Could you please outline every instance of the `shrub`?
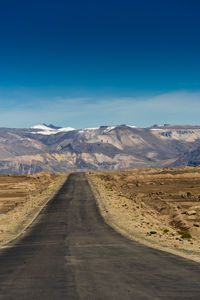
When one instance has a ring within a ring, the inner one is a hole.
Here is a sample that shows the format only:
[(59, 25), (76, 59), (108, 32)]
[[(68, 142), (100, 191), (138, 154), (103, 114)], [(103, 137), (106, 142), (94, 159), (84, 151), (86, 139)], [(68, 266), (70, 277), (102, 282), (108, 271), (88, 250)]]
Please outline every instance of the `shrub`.
[(190, 239), (191, 238), (191, 234), (190, 233), (186, 231), (181, 230), (177, 232), (179, 233), (178, 234), (182, 235), (181, 236), (181, 238)]

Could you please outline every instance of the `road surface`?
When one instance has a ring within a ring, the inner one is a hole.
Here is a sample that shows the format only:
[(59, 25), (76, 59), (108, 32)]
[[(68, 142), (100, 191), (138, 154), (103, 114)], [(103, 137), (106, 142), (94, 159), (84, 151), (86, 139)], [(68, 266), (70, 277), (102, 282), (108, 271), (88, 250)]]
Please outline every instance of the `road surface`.
[(59, 193), (46, 206), (38, 217), (21, 238), (16, 239), (9, 248), (0, 250), (0, 299), (21, 300), (47, 300), (81, 299), (88, 300), (100, 300), (166, 299), (200, 299), (200, 264), (184, 259), (180, 257), (150, 248), (125, 238), (116, 232), (105, 223), (100, 215), (90, 188), (84, 173), (71, 174)]

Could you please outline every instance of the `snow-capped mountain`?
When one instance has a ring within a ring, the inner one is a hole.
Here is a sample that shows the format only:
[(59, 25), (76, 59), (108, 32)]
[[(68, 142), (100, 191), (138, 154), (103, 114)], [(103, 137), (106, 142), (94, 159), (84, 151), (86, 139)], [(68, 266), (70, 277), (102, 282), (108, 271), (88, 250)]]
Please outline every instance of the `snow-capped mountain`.
[[(96, 131), (105, 127), (105, 128), (104, 132), (108, 132), (117, 127), (118, 126), (105, 126), (90, 128), (77, 129), (70, 127), (57, 127), (51, 124), (52, 125), (41, 124), (43, 125), (38, 124), (31, 127), (33, 130), (34, 128), (33, 134), (40, 134), (47, 135), (56, 134), (61, 132), (65, 132), (77, 130), (79, 132), (85, 132)], [(135, 126), (131, 126), (127, 125), (126, 126), (131, 128), (135, 128)]]
[(63, 127), (57, 127), (53, 125), (48, 125), (44, 124), (40, 125), (41, 124), (30, 127), (36, 131), (31, 132), (34, 134), (40, 134), (47, 135), (56, 134), (60, 132), (66, 132), (75, 130), (75, 129), (70, 127), (66, 127), (62, 128)]
[(48, 170), (54, 172), (61, 171), (92, 170), (113, 170), (133, 168), (139, 168), (169, 166), (194, 165), (200, 164), (200, 126), (178, 125), (180, 126), (164, 125), (157, 125), (147, 128), (136, 127), (132, 125), (123, 125), (103, 126), (92, 128), (77, 129), (70, 127), (58, 127), (58, 126), (42, 124), (33, 126), (27, 129), (0, 128), (0, 173), (12, 173), (16, 174), (31, 173), (37, 172), (43, 170)]

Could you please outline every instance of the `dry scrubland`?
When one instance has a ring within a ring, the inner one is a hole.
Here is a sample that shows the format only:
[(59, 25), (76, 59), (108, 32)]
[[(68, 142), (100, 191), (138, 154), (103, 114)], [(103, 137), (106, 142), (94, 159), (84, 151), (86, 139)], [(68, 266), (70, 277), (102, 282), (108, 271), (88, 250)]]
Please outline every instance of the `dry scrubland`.
[(22, 175), (0, 175), (0, 247), (6, 244), (17, 236), (25, 230), (25, 229), (33, 220), (38, 214), (44, 206), (59, 189), (67, 178), (67, 174), (62, 173), (52, 174), (48, 172), (41, 172), (34, 175), (20, 176)]
[(107, 223), (123, 234), (129, 237), (152, 247), (171, 252), (200, 262), (200, 167), (193, 168), (188, 167), (177, 169), (158, 169), (136, 170), (121, 171), (117, 172), (88, 173), (88, 178), (98, 201), (101, 212)]

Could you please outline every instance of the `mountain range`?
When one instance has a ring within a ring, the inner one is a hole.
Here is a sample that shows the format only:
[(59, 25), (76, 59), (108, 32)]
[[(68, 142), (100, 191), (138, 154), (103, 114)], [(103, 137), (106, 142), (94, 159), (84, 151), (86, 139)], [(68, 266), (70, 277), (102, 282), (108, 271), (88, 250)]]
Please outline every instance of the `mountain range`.
[(127, 125), (109, 126), (102, 126), (95, 128), (91, 128), (77, 129), (69, 127), (59, 127), (52, 125), (43, 124), (34, 126), (30, 128), (0, 128), (0, 173), (23, 174), (30, 174), (45, 170), (53, 172), (64, 172), (82, 170), (115, 170), (135, 168), (164, 167), (168, 167), (195, 166), (200, 164), (200, 126), (184, 125), (156, 125), (144, 128)]

